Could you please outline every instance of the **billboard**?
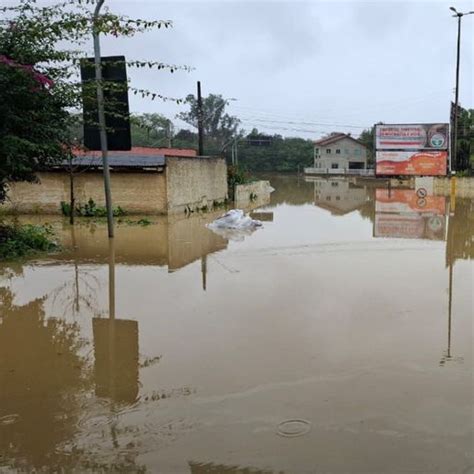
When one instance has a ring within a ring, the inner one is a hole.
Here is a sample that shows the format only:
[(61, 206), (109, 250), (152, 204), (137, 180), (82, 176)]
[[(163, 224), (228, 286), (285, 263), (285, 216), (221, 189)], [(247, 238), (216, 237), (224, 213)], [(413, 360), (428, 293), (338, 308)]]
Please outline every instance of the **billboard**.
[(449, 138), (449, 124), (443, 123), (441, 124), (417, 124), (395, 125), (375, 125), (376, 150), (423, 150), (427, 149), (444, 150), (448, 150)]
[(379, 124), (375, 126), (375, 149), (376, 175), (422, 175), (429, 176), (446, 175), (448, 159), (449, 135), (449, 124), (444, 123), (428, 124), (395, 124), (385, 125)]
[(415, 175), (438, 176), (442, 176), (446, 175), (448, 159), (448, 151), (382, 151), (376, 150), (376, 173), (379, 175)]

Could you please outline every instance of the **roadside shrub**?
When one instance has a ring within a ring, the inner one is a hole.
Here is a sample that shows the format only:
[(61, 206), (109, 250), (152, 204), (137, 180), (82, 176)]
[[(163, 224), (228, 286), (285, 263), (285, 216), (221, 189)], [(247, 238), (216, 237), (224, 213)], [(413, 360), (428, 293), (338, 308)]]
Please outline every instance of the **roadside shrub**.
[[(98, 206), (91, 197), (85, 204), (76, 206), (75, 211), (75, 215), (81, 217), (107, 217), (107, 211), (106, 207)], [(61, 211), (64, 216), (70, 216), (71, 207), (69, 203), (62, 201), (61, 204)], [(119, 206), (118, 206), (113, 209), (113, 213), (114, 217), (120, 217), (126, 215), (125, 210)]]
[(0, 259), (13, 259), (32, 254), (36, 252), (51, 251), (56, 249), (57, 245), (54, 239), (54, 235), (51, 226), (47, 225), (34, 225), (29, 224), (25, 225), (0, 225)]

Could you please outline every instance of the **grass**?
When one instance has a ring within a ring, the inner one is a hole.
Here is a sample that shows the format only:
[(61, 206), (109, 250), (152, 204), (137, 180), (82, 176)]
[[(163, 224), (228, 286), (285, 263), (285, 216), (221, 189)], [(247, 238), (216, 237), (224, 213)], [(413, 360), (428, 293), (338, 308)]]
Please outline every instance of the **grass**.
[(29, 224), (23, 225), (16, 224), (12, 225), (8, 225), (0, 224), (0, 259), (5, 260), (11, 260), (34, 254), (40, 252), (46, 252), (56, 250), (58, 246), (54, 239), (54, 235), (51, 226), (47, 225), (33, 225)]
[[(106, 207), (98, 206), (91, 197), (85, 204), (76, 206), (75, 211), (75, 215), (79, 217), (93, 217), (98, 218), (103, 217), (107, 217), (107, 211)], [(62, 201), (61, 204), (61, 210), (64, 216), (69, 216), (71, 212), (71, 206), (69, 203)], [(126, 213), (125, 210), (119, 206), (113, 208), (113, 217), (121, 217), (127, 214)]]

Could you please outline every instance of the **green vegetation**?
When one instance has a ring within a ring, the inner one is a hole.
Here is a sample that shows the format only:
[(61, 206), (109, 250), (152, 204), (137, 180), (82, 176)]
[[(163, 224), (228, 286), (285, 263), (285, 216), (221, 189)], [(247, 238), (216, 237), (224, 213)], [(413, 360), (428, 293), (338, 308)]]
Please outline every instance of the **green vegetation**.
[[(458, 142), (457, 144), (458, 148), (456, 168), (459, 170), (465, 171), (464, 176), (470, 176), (474, 167), (474, 109), (461, 109), (458, 121)], [(458, 170), (458, 177), (462, 174)]]
[[(118, 37), (129, 37), (154, 29), (172, 27), (172, 21), (134, 19), (113, 13), (107, 8), (96, 19), (92, 14), (95, 2), (91, 0), (71, 0), (40, 6), (36, 0), (22, 0), (0, 8), (0, 88), (2, 96), (0, 104), (0, 202), (4, 201), (10, 183), (21, 181), (35, 181), (37, 171), (65, 160), (71, 155), (72, 148), (80, 144), (81, 129), (83, 124), (97, 126), (96, 117), (80, 115), (84, 101), (96, 101), (97, 86), (94, 80), (81, 85), (79, 78), (79, 68), (81, 61), (91, 53), (84, 49), (84, 43), (89, 43), (93, 32)], [(102, 85), (105, 92), (122, 88), (136, 95), (153, 100), (171, 100), (181, 104), (182, 99), (167, 98), (155, 92), (131, 87), (128, 83), (120, 87), (112, 81), (103, 80)], [(189, 70), (187, 66), (177, 66), (154, 61), (133, 61), (126, 61), (130, 67), (175, 71), (180, 69)], [(119, 104), (109, 102), (107, 106), (105, 121), (122, 114)]]
[(54, 235), (51, 227), (47, 225), (21, 225), (17, 224), (11, 225), (0, 224), (0, 259), (14, 259), (33, 254), (37, 252), (44, 252), (56, 250), (58, 246), (54, 239)]
[[(102, 206), (98, 206), (91, 197), (86, 204), (76, 206), (75, 211), (75, 215), (79, 217), (92, 217), (99, 218), (107, 216), (107, 212), (106, 208)], [(70, 217), (71, 212), (71, 206), (69, 203), (62, 201), (61, 204), (61, 210), (64, 216)], [(118, 206), (113, 209), (113, 213), (114, 217), (120, 217), (126, 215), (125, 210), (119, 206)]]

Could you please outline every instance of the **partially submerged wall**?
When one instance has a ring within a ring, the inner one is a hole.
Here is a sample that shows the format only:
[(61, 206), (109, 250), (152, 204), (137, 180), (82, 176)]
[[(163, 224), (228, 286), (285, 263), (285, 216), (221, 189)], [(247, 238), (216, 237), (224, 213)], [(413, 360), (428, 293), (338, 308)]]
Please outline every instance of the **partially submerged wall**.
[(206, 206), (210, 209), (214, 202), (223, 202), (227, 197), (227, 166), (224, 158), (199, 157), (189, 158), (173, 158), (167, 157), (166, 162), (167, 206), (168, 213), (172, 213), (185, 212), (187, 208), (194, 210)]
[[(8, 200), (0, 206), (0, 210), (7, 212), (28, 213), (61, 214), (60, 202), (70, 202), (70, 178), (67, 172), (58, 171), (38, 173), (39, 183), (13, 183), (8, 193)], [(118, 172), (111, 172), (111, 188), (114, 207), (119, 206), (129, 213), (136, 214), (158, 214), (166, 212), (166, 185), (164, 173), (150, 172), (134, 172), (130, 173)], [(105, 206), (105, 197), (102, 172), (85, 172), (74, 176), (74, 185), (76, 205), (85, 203), (92, 198), (98, 206)]]
[[(474, 198), (474, 178), (470, 177), (457, 177), (455, 186), (456, 188), (456, 196), (470, 198)], [(447, 178), (435, 178), (434, 183), (434, 193), (442, 195), (450, 195), (451, 191), (451, 179)]]
[(273, 190), (269, 181), (261, 180), (246, 184), (236, 185), (234, 191), (234, 203), (236, 208), (245, 208), (254, 207), (253, 204), (258, 203), (259, 206), (269, 204), (270, 200), (270, 195)]

